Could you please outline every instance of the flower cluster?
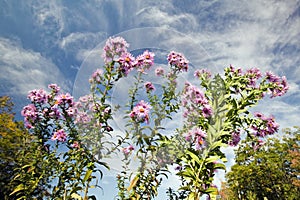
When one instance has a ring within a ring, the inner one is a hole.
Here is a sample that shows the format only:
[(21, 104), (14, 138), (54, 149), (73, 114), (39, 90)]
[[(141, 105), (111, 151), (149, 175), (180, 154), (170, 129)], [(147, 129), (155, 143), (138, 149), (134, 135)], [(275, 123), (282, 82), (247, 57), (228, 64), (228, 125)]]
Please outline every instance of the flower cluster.
[(103, 51), (104, 51), (102, 56), (103, 56), (105, 63), (108, 63), (113, 61), (117, 58), (121, 56), (123, 54), (127, 52), (127, 47), (128, 49), (129, 45), (124, 39), (125, 38), (120, 37), (116, 37), (114, 38), (110, 37), (106, 42), (105, 47), (104, 45)]
[[(33, 90), (29, 92), (28, 97), (31, 101), (31, 104), (25, 106), (21, 112), (22, 116), (24, 116), (25, 126), (29, 129), (35, 128), (35, 125), (41, 121), (43, 121), (48, 126), (57, 127), (61, 127), (61, 126), (67, 118), (71, 118), (76, 115), (77, 110), (72, 96), (68, 93), (60, 93), (60, 88), (55, 84), (51, 84), (48, 86), (51, 90), (50, 94), (42, 89), (37, 90)], [(63, 142), (66, 140), (66, 134), (62, 129), (58, 130), (51, 128), (51, 131), (47, 134), (52, 134), (53, 132), (52, 140), (57, 140)]]
[(182, 104), (186, 109), (184, 112), (184, 117), (197, 118), (201, 116), (205, 118), (212, 116), (213, 112), (208, 100), (205, 95), (200, 89), (186, 81), (185, 86), (182, 100)]
[(149, 123), (149, 113), (151, 108), (153, 108), (147, 103), (143, 101), (145, 100), (141, 100), (133, 109), (129, 115), (134, 121), (139, 122), (144, 122)]
[(206, 69), (199, 69), (195, 71), (194, 74), (195, 77), (199, 78), (204, 77), (202, 78), (207, 79), (211, 77), (211, 72)]
[(278, 131), (279, 127), (279, 124), (275, 122), (275, 120), (273, 116), (267, 117), (262, 114), (262, 113), (257, 112), (253, 115), (258, 118), (261, 123), (255, 124), (252, 125), (251, 128), (254, 132), (254, 135), (260, 137), (264, 137), (268, 135), (271, 135)]
[(120, 70), (125, 76), (129, 74), (128, 73), (132, 70), (135, 65), (134, 66), (135, 62), (135, 58), (132, 55), (132, 54), (128, 52), (124, 52), (120, 57), (118, 60), (117, 60), (120, 65)]
[(34, 104), (30, 104), (26, 106), (25, 106), (21, 112), (21, 114), (24, 118), (26, 128), (28, 128), (29, 129), (34, 127), (34, 123), (38, 116), (38, 113), (36, 108)]
[(42, 104), (47, 102), (48, 98), (47, 93), (42, 89), (38, 89), (40, 90), (34, 90), (30, 91), (27, 97), (33, 102), (40, 103)]
[[(154, 53), (147, 50), (143, 52), (144, 53), (140, 55), (135, 58), (132, 54), (127, 51), (127, 49), (129, 46), (126, 41), (122, 38), (121, 37), (117, 37), (113, 38), (112, 37), (107, 40), (107, 41), (105, 46), (103, 50), (104, 50), (103, 56), (106, 64), (117, 62), (120, 66), (116, 69), (120, 77), (120, 75), (127, 76), (130, 71), (136, 67), (138, 71), (143, 72), (153, 66), (154, 62)], [(98, 78), (95, 83), (99, 83), (100, 79)], [(97, 73), (94, 75), (98, 75)]]
[(188, 131), (188, 132), (185, 137), (186, 140), (194, 144), (195, 144), (196, 151), (197, 150), (198, 150), (202, 148), (203, 146), (204, 148), (205, 140), (206, 136), (207, 136), (206, 132), (201, 129), (202, 128), (194, 127), (192, 130)]
[(281, 77), (277, 76), (270, 72), (267, 72), (266, 74), (266, 78), (268, 81), (276, 86), (275, 88), (269, 88), (270, 94), (271, 92), (271, 97), (275, 97), (284, 95), (287, 91), (288, 91), (289, 87), (287, 83), (286, 77), (285, 76)]
[(167, 59), (170, 65), (173, 66), (177, 67), (179, 71), (187, 71), (188, 69), (188, 65), (189, 61), (185, 58), (183, 54), (173, 51), (171, 51), (168, 56)]
[(262, 77), (261, 71), (257, 68), (252, 68), (248, 70), (247, 70), (245, 74), (245, 75), (248, 79), (248, 87), (252, 87), (253, 88), (257, 87), (256, 85), (258, 80)]
[(103, 71), (100, 69), (98, 69), (94, 72), (93, 73), (90, 79), (89, 80), (90, 83), (94, 83), (98, 84), (101, 83), (102, 79), (102, 77)]
[(55, 141), (56, 140), (60, 141), (61, 142), (65, 142), (67, 137), (67, 136), (66, 132), (62, 129), (55, 131), (52, 137), (51, 136), (51, 140)]

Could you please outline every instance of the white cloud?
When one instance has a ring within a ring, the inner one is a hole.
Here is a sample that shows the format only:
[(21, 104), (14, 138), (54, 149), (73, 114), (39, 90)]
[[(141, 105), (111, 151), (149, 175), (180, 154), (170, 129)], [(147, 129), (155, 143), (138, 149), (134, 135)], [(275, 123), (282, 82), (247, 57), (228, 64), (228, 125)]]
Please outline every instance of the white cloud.
[(1, 93), (5, 95), (26, 95), (28, 91), (37, 88), (47, 88), (48, 83), (57, 83), (62, 85), (66, 89), (64, 78), (59, 69), (53, 64), (51, 60), (44, 58), (40, 53), (29, 50), (24, 49), (21, 45), (13, 41), (4, 38), (0, 38), (0, 52), (1, 61), (0, 63), (2, 71), (0, 77), (1, 84), (10, 86), (6, 88), (2, 88)]

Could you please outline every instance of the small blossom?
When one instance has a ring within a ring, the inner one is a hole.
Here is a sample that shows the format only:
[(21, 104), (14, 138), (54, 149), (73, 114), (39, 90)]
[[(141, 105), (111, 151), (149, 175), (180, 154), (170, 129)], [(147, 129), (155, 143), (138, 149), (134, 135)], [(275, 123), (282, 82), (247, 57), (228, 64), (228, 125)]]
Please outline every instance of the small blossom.
[(150, 110), (152, 107), (147, 103), (142, 100), (133, 108), (133, 109), (129, 115), (131, 118), (138, 122), (144, 122), (149, 123), (149, 114)]
[(56, 95), (60, 90), (60, 88), (61, 87), (57, 86), (57, 84), (50, 84), (49, 83), (48, 88), (52, 90), (52, 93), (53, 91)]
[(240, 136), (240, 132), (238, 131), (236, 132), (235, 130), (232, 134), (232, 137), (228, 144), (231, 146), (237, 146), (241, 139)]
[(54, 133), (51, 139), (52, 140), (54, 141), (57, 140), (61, 142), (67, 141), (66, 140), (67, 135), (63, 129), (61, 129), (59, 130), (54, 132)]
[(103, 73), (104, 72), (100, 69), (98, 69), (94, 72), (93, 73), (89, 81), (89, 82), (93, 83), (91, 82), (100, 83), (101, 81), (101, 76)]
[(36, 119), (38, 114), (36, 108), (34, 104), (30, 104), (26, 106), (25, 106), (21, 112), (21, 115), (25, 117), (25, 119), (30, 120), (34, 120)]
[(123, 148), (123, 153), (126, 155), (130, 154), (134, 149), (135, 148), (131, 145), (130, 145), (127, 147)]
[(210, 105), (206, 104), (203, 106), (202, 113), (205, 118), (211, 117), (213, 113), (212, 108)]
[(158, 76), (160, 76), (164, 75), (164, 69), (161, 67), (157, 67), (155, 70), (155, 74)]
[(153, 66), (154, 62), (154, 58), (155, 54), (153, 52), (149, 52), (147, 49), (146, 51), (144, 51), (142, 55), (137, 56), (137, 57), (134, 63), (134, 66), (138, 68), (138, 71), (144, 72), (145, 70), (151, 68), (149, 67)]
[(74, 148), (80, 148), (80, 146), (78, 141), (74, 141), (72, 145), (71, 143), (71, 147)]
[(188, 132), (185, 137), (186, 140), (195, 144), (195, 148), (198, 150), (201, 149), (204, 144), (205, 141), (203, 140), (205, 139), (207, 135), (205, 131), (204, 132), (201, 128), (195, 127), (192, 130), (188, 131)]
[(146, 89), (147, 92), (151, 92), (151, 91), (155, 90), (155, 89), (154, 85), (150, 82), (146, 82), (144, 85)]
[(119, 65), (120, 63), (120, 70), (125, 76), (128, 75), (128, 74), (132, 69), (134, 67), (134, 63), (135, 59), (134, 58), (130, 53), (126, 52), (125, 53), (124, 52), (118, 60)]
[(203, 76), (206, 78), (210, 78), (211, 77), (211, 73), (206, 69), (200, 69), (202, 70), (197, 70), (194, 72), (194, 76), (198, 78), (202, 77)]

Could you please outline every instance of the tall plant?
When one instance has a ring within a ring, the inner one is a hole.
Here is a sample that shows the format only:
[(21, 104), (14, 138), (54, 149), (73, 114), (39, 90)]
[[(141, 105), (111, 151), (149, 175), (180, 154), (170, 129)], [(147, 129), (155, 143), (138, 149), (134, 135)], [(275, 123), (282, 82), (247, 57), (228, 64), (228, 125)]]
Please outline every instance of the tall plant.
[[(225, 69), (223, 75), (219, 74), (212, 76), (208, 70), (202, 69), (196, 70), (194, 74), (199, 83), (195, 85), (189, 82), (184, 83), (183, 90), (179, 89), (178, 77), (189, 70), (189, 62), (183, 54), (172, 51), (167, 57), (169, 68), (165, 69), (160, 67), (154, 68), (154, 53), (146, 51), (135, 58), (127, 49), (129, 45), (122, 37), (109, 38), (104, 48), (104, 66), (93, 73), (90, 80), (91, 86), (91, 93), (75, 102), (69, 94), (61, 93), (55, 84), (50, 85), (50, 93), (40, 90), (32, 90), (28, 96), (32, 103), (24, 108), (22, 112), (25, 118), (26, 125), (30, 132), (39, 138), (38, 143), (42, 148), (45, 162), (49, 162), (51, 174), (45, 175), (50, 177), (52, 189), (51, 193), (53, 197), (62, 196), (66, 198), (81, 195), (88, 199), (88, 190), (95, 179), (94, 173), (98, 170), (101, 175), (103, 167), (109, 168), (108, 164), (103, 162), (105, 158), (115, 154), (122, 155), (123, 169), (117, 177), (119, 191), (117, 195), (119, 199), (150, 199), (156, 196), (163, 177), (167, 177), (169, 172), (168, 166), (175, 165), (178, 171), (177, 175), (182, 181), (178, 194), (170, 188), (169, 193), (170, 198), (198, 199), (204, 194), (215, 195), (217, 190), (213, 183), (215, 171), (219, 169), (225, 169), (226, 156), (220, 149), (224, 146), (238, 144), (243, 133), (259, 146), (259, 138), (275, 133), (278, 129), (278, 125), (272, 116), (268, 117), (260, 113), (250, 113), (249, 108), (254, 106), (269, 93), (272, 98), (285, 94), (288, 88), (285, 77), (279, 77), (269, 72), (263, 75), (258, 68), (252, 68), (244, 72), (231, 66)], [(134, 76), (133, 83), (128, 90), (127, 103), (123, 105), (112, 105), (111, 102), (114, 88), (121, 79), (126, 79), (130, 74)], [(113, 124), (114, 117), (125, 109), (122, 115), (127, 127), (120, 133)], [(174, 115), (183, 110), (183, 125), (166, 129), (164, 125), (175, 120)], [(154, 85), (148, 73), (154, 69), (156, 76), (163, 80), (161, 85)], [(132, 162), (137, 166), (133, 171), (128, 167)]]

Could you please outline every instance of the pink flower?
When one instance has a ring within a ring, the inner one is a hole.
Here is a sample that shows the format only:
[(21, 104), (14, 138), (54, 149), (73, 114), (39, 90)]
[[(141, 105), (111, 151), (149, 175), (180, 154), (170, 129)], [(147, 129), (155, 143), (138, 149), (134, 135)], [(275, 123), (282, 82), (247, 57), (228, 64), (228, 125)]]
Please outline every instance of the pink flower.
[(72, 106), (74, 105), (73, 98), (69, 93), (65, 93), (67, 94), (62, 94), (58, 95), (55, 99), (56, 99), (56, 103), (54, 103), (60, 105), (63, 104), (69, 104), (67, 105)]
[(287, 91), (288, 91), (289, 87), (287, 83), (286, 77), (285, 76), (281, 77), (281, 78), (273, 74), (271, 73), (273, 72), (267, 72), (266, 74), (266, 78), (269, 82), (274, 84), (274, 86), (273, 88), (269, 88), (269, 92), (271, 93), (271, 98), (284, 95)]
[(168, 60), (170, 65), (173, 66), (174, 66), (180, 71), (187, 71), (188, 69), (188, 65), (189, 61), (185, 58), (183, 54), (175, 52), (176, 51), (171, 51), (168, 56), (167, 59)]
[(232, 137), (231, 140), (227, 143), (231, 146), (237, 146), (237, 145), (240, 141), (241, 140), (240, 136), (240, 132), (238, 131), (237, 133), (236, 131), (232, 133)]
[(58, 84), (50, 84), (49, 83), (48, 88), (52, 90), (52, 93), (53, 91), (55, 95), (56, 94), (60, 91), (60, 87), (58, 86), (56, 85)]
[(131, 145), (130, 145), (127, 147), (123, 148), (123, 151), (125, 155), (127, 155), (131, 153), (134, 149), (135, 148)]
[(34, 104), (30, 104), (26, 106), (25, 106), (21, 112), (21, 115), (25, 117), (25, 118), (30, 120), (34, 120), (36, 119), (38, 114), (36, 108)]
[(202, 148), (205, 142), (205, 139), (207, 135), (205, 131), (204, 132), (201, 128), (195, 127), (193, 129), (189, 131), (185, 137), (186, 140), (190, 142), (193, 142), (195, 144), (195, 148), (198, 150)]
[(147, 50), (143, 52), (143, 54), (138, 56), (135, 61), (134, 66), (139, 68), (138, 70), (142, 72), (143, 72), (147, 69), (149, 69), (152, 65), (153, 67), (154, 62), (154, 58), (155, 54), (152, 52), (150, 52)]
[(94, 72), (93, 73), (89, 81), (89, 82), (93, 83), (91, 82), (100, 83), (101, 81), (101, 76), (103, 73), (104, 72), (100, 69), (98, 69)]
[(211, 73), (206, 69), (200, 69), (202, 70), (197, 70), (194, 72), (194, 76), (198, 78), (201, 78), (199, 77), (204, 76), (206, 78), (210, 78), (211, 77)]
[(127, 47), (128, 49), (129, 45), (124, 39), (125, 38), (120, 37), (116, 37), (114, 38), (110, 37), (106, 42), (106, 43), (103, 49), (104, 51), (102, 56), (104, 59), (105, 63), (107, 63), (112, 62), (115, 58), (116, 56), (117, 58), (119, 57), (123, 54), (127, 52)]
[(206, 104), (203, 106), (202, 113), (205, 118), (211, 117), (213, 113), (211, 106), (207, 104)]
[(144, 85), (146, 89), (147, 92), (151, 92), (151, 91), (155, 90), (155, 89), (154, 85), (150, 82), (146, 82)]
[(134, 65), (134, 60), (135, 60), (133, 56), (130, 53), (126, 52), (125, 53), (124, 52), (118, 60), (119, 65), (120, 63), (120, 71), (126, 76), (132, 69)]
[(51, 140), (55, 141), (56, 140), (60, 141), (61, 142), (67, 141), (66, 140), (67, 135), (63, 129), (61, 129), (55, 132), (54, 133), (52, 137), (51, 136)]
[(147, 103), (143, 101), (145, 100), (141, 100), (133, 109), (129, 115), (132, 119), (138, 122), (144, 122), (149, 123), (149, 113), (151, 108), (153, 108)]
[(155, 69), (155, 74), (158, 76), (160, 76), (164, 74), (164, 69), (161, 67), (159, 67)]
[(78, 141), (74, 141), (72, 145), (71, 143), (71, 147), (74, 148), (80, 148), (80, 146)]
[(42, 89), (38, 89), (40, 90), (33, 90), (29, 92), (28, 97), (32, 102), (41, 103), (46, 103), (48, 99), (47, 93)]

